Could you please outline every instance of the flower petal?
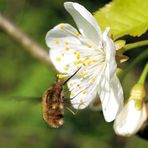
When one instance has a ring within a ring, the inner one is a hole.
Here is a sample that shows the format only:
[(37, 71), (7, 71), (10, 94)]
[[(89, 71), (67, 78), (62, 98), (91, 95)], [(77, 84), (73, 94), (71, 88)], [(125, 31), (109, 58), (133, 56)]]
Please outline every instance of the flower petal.
[(123, 105), (123, 91), (120, 83), (116, 75), (115, 73), (110, 82), (108, 82), (108, 81), (104, 76), (100, 82), (100, 90), (98, 92), (100, 96), (100, 99), (102, 103), (102, 108), (105, 120), (108, 122), (109, 122), (113, 121), (118, 113), (121, 109)]
[(101, 31), (100, 28), (97, 23), (95, 19), (89, 11), (81, 5), (77, 3), (69, 2), (65, 2), (64, 4), (65, 8), (70, 14), (72, 16), (78, 27), (78, 28), (82, 35), (86, 37), (92, 41), (98, 46), (102, 41)]
[(101, 65), (97, 70), (97, 65), (92, 67), (91, 65), (86, 65), (88, 66), (81, 66), (80, 70), (68, 81), (68, 86), (69, 90), (71, 93), (70, 98), (72, 98), (71, 102), (74, 108), (78, 109), (82, 109), (88, 106), (92, 100), (96, 98), (97, 94), (97, 88), (98, 84), (100, 81), (101, 77), (98, 77), (98, 72), (102, 69)]
[[(83, 109), (89, 105), (96, 96), (97, 94), (95, 83), (93, 87), (91, 83), (90, 85), (90, 81), (83, 80), (78, 78), (76, 79), (77, 78), (72, 78), (68, 83), (69, 91), (70, 89), (71, 94), (70, 98), (72, 98), (71, 101), (72, 106), (76, 109)], [(71, 85), (72, 83), (73, 87)]]
[(78, 32), (74, 27), (70, 25), (65, 23), (62, 23), (56, 26), (52, 29), (47, 32), (45, 40), (46, 40), (46, 44), (47, 44), (49, 48), (64, 47), (70, 43), (76, 45), (74, 44), (79, 45), (80, 43), (80, 41), (77, 34), (78, 34)]
[(114, 123), (114, 129), (116, 133), (116, 134), (124, 136), (130, 136), (138, 132), (147, 118), (146, 107), (144, 103), (143, 106), (141, 109), (142, 110), (137, 110), (135, 106), (135, 102), (134, 100), (130, 100), (124, 107), (120, 113), (118, 115)]
[(51, 48), (49, 53), (50, 57), (51, 60), (54, 65), (59, 72), (71, 75), (72, 74), (79, 68), (75, 67), (73, 63), (78, 60), (77, 59), (76, 56), (78, 56), (74, 53), (76, 53), (75, 49), (77, 49), (77, 46), (80, 47), (81, 43), (77, 37), (76, 32), (77, 34), (77, 30), (70, 25), (68, 24), (59, 24), (49, 31), (46, 36), (46, 42), (48, 46), (49, 47)]
[(109, 31), (109, 30), (108, 26), (103, 34), (103, 44), (106, 55), (106, 61), (108, 72), (108, 79), (112, 78), (112, 77), (114, 74), (117, 67), (117, 66), (115, 58), (115, 48), (116, 50), (115, 45), (114, 43), (108, 35)]

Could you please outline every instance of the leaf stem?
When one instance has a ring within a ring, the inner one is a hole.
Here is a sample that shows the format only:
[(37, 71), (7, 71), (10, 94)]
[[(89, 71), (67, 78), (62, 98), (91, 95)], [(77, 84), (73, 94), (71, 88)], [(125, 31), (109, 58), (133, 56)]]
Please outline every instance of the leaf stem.
[(138, 83), (143, 84), (144, 85), (146, 77), (148, 73), (148, 61), (144, 68), (142, 73), (138, 81)]
[(126, 67), (122, 73), (121, 72), (120, 78), (122, 82), (124, 78), (131, 69), (137, 64), (141, 61), (146, 58), (148, 58), (148, 49), (147, 49), (138, 56), (128, 65)]
[(124, 53), (125, 52), (134, 48), (140, 47), (143, 46), (148, 45), (148, 40), (145, 40), (137, 42), (134, 43), (126, 44), (123, 49)]

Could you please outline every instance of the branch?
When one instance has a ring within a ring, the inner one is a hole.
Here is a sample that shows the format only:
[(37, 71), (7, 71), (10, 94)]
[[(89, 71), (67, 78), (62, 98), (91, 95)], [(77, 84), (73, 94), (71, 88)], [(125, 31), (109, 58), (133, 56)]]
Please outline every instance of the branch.
[(40, 61), (46, 64), (55, 72), (56, 72), (55, 68), (53, 66), (49, 58), (48, 52), (37, 43), (34, 41), (24, 33), (21, 31), (12, 23), (6, 18), (2, 15), (0, 13), (0, 28), (15, 40), (27, 51), (34, 57)]

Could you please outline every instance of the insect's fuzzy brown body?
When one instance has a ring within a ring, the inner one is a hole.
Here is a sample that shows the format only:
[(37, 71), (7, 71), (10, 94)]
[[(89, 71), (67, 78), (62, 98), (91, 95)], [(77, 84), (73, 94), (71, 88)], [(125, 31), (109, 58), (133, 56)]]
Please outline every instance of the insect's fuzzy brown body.
[(63, 85), (61, 81), (59, 80), (61, 79), (57, 79), (57, 80), (53, 85), (52, 87), (47, 90), (44, 94), (42, 98), (42, 105), (43, 117), (44, 119), (51, 127), (56, 128), (61, 127), (59, 126), (63, 125), (64, 119), (63, 121), (64, 115), (64, 104), (63, 89)]

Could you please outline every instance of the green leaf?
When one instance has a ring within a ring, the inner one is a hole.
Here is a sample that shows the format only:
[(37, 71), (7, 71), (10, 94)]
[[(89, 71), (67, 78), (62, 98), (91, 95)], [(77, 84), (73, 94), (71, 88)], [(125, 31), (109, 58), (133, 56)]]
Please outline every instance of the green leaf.
[(102, 8), (95, 12), (94, 15), (100, 25), (103, 31), (108, 25), (111, 29), (111, 34), (112, 34), (114, 39), (116, 39), (125, 35), (138, 36), (140, 36), (147, 31), (148, 27), (148, 0), (113, 0), (113, 1), (106, 5)]

